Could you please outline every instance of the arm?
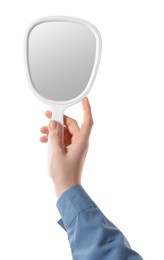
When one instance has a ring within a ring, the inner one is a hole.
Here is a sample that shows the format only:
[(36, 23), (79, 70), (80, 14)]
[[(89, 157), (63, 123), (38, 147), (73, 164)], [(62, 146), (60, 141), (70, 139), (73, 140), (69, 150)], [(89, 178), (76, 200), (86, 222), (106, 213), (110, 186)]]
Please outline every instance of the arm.
[(69, 242), (71, 247), (72, 255), (74, 260), (116, 260), (140, 260), (142, 259), (136, 252), (132, 250), (128, 242), (120, 230), (104, 216), (100, 209), (97, 206), (91, 199), (82, 187), (81, 185), (77, 185), (64, 192), (57, 202), (57, 206), (62, 218), (58, 223), (67, 231)]
[[(48, 127), (42, 127), (41, 132), (47, 135), (40, 138), (41, 142), (47, 142), (48, 137), (51, 139), (52, 149), (50, 160), (50, 172), (55, 188), (58, 199), (57, 206), (62, 218), (59, 223), (67, 232), (74, 260), (104, 260), (108, 259), (115, 260), (141, 260), (142, 258), (134, 251), (130, 247), (128, 242), (124, 236), (104, 215), (83, 189), (81, 183), (82, 170), (88, 149), (89, 143), (89, 138), (93, 124), (92, 114), (89, 102), (87, 98), (82, 101), (84, 117), (84, 120), (81, 129), (75, 120), (67, 116), (64, 116), (64, 143), (62, 143), (62, 133), (60, 124), (51, 119)], [(47, 117), (51, 118), (52, 114), (49, 110), (46, 113)]]

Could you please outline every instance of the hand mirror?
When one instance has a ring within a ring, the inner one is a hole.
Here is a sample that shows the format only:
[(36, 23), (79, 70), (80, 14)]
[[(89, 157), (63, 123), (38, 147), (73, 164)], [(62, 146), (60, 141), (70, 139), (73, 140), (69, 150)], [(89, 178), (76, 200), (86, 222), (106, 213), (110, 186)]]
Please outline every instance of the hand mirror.
[(101, 38), (100, 34), (95, 26), (89, 22), (78, 18), (53, 16), (55, 17), (47, 17), (39, 19), (33, 22), (28, 29), (25, 38), (25, 60), (27, 75), (32, 91), (40, 100), (48, 105), (52, 111), (52, 118), (59, 122), (63, 126), (63, 115), (66, 108), (82, 100), (89, 92), (93, 84), (99, 65), (101, 50)]
[(37, 20), (31, 24), (27, 31), (25, 39), (25, 55), (27, 74), (32, 91), (39, 99), (50, 107), (52, 111), (52, 118), (54, 119), (63, 125), (63, 114), (66, 108), (82, 100), (89, 92), (93, 84), (99, 65), (101, 50), (101, 37), (96, 27), (91, 23), (81, 19), (69, 17), (60, 17), (46, 17)]

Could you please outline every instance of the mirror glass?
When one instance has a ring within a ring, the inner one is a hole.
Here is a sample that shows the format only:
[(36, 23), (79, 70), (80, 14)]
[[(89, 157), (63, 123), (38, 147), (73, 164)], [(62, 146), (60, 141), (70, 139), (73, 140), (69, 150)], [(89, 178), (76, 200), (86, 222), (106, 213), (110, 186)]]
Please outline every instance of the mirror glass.
[(97, 44), (95, 35), (92, 30), (82, 24), (76, 23), (69, 21), (59, 21), (49, 21), (36, 24), (30, 31), (28, 35), (27, 50), (28, 69), (29, 69), (30, 78), (33, 88), (42, 96), (50, 100), (61, 101), (66, 101), (74, 99), (82, 93), (87, 86), (90, 79), (95, 61)]

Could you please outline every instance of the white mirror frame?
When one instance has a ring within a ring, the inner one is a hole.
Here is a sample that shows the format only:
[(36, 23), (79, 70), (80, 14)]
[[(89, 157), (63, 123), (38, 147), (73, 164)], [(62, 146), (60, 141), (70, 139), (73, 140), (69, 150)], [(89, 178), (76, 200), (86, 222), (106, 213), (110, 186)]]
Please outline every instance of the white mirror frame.
[[(25, 64), (27, 75), (28, 80), (32, 91), (37, 98), (41, 101), (48, 105), (52, 110), (53, 114), (52, 118), (54, 119), (63, 125), (63, 115), (66, 108), (75, 104), (83, 99), (89, 92), (94, 82), (98, 69), (100, 61), (102, 43), (100, 34), (96, 27), (91, 23), (85, 20), (78, 18), (71, 17), (65, 16), (51, 16), (49, 17), (45, 17), (35, 20), (29, 27), (25, 35)], [(34, 27), (42, 23), (51, 22), (55, 22), (53, 21), (64, 22), (69, 22), (78, 24), (86, 26), (90, 30), (92, 31), (95, 36), (96, 42), (96, 49), (95, 60), (90, 78), (88, 84), (85, 89), (80, 95), (73, 99), (68, 101), (56, 101), (50, 100), (40, 95), (35, 89), (33, 85), (32, 81), (30, 77), (30, 72), (28, 58), (28, 42), (29, 36)]]

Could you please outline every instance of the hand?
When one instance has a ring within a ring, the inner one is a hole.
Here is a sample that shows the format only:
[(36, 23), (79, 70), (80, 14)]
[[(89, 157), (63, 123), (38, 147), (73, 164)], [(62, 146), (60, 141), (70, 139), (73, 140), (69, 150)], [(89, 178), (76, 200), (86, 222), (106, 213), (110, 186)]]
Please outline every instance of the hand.
[[(62, 130), (61, 125), (54, 120), (51, 120), (47, 126), (41, 127), (40, 131), (45, 135), (40, 138), (40, 141), (44, 143), (48, 141), (48, 138), (50, 138), (51, 144), (50, 167), (50, 174), (54, 183), (57, 196), (59, 198), (63, 192), (72, 187), (81, 184), (81, 179), (82, 171), (85, 159), (87, 154), (89, 143), (89, 138), (93, 124), (92, 114), (88, 98), (86, 97), (82, 100), (83, 114), (83, 123), (80, 129), (77, 122), (77, 121), (65, 115), (64, 116), (64, 143), (62, 143)], [(52, 111), (46, 111), (46, 116), (51, 119), (52, 115)]]

